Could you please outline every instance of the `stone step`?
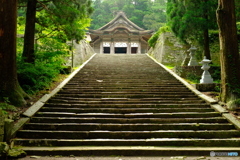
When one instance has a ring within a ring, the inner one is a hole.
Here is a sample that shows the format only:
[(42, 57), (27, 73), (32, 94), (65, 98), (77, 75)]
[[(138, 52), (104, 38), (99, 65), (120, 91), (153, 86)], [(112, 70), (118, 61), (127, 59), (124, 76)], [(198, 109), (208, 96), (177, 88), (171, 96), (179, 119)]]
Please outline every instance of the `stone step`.
[(78, 101), (82, 103), (90, 103), (94, 102), (109, 103), (139, 103), (137, 102), (144, 103), (156, 103), (160, 101), (194, 101), (199, 101), (200, 99), (196, 97), (184, 98), (170, 98), (172, 97), (166, 98), (145, 98), (139, 99), (141, 98), (136, 99), (132, 98), (82, 98), (68, 97), (64, 97), (54, 96), (56, 97), (52, 97), (48, 102), (49, 103), (53, 103), (57, 101)]
[(106, 118), (86, 117), (82, 118), (72, 117), (33, 117), (31, 120), (32, 123), (101, 123), (105, 124), (107, 123), (116, 124), (120, 123), (123, 124), (142, 123), (162, 123), (166, 124), (175, 123), (227, 123), (227, 121), (226, 119), (222, 117), (198, 118)]
[(50, 110), (53, 112), (62, 112), (81, 113), (165, 113), (182, 112), (214, 112), (214, 109), (208, 108), (119, 108), (103, 108), (104, 106), (100, 108), (90, 108), (95, 106), (89, 106), (88, 104), (89, 108), (71, 108), (49, 107), (42, 107), (40, 111), (43, 112), (49, 112)]
[(160, 89), (155, 88), (149, 89), (145, 88), (143, 89), (139, 88), (131, 89), (126, 89), (120, 88), (122, 89), (117, 88), (113, 89), (115, 88), (108, 89), (104, 88), (105, 89), (98, 88), (100, 89), (80, 89), (77, 87), (74, 87), (70, 88), (64, 88), (64, 91), (77, 92), (98, 92), (102, 93), (103, 92), (130, 92), (130, 93), (134, 92), (138, 93), (141, 92), (139, 93), (145, 92), (143, 93), (147, 92), (145, 93), (154, 92), (152, 93), (157, 92), (166, 92), (173, 91), (177, 90), (179, 92), (190, 91), (186, 88), (179, 88), (181, 87), (177, 88), (178, 87), (174, 88), (169, 87), (163, 88), (158, 88)]
[(209, 156), (211, 152), (232, 153), (233, 155), (237, 155), (233, 153), (240, 153), (240, 151), (239, 147), (197, 147), (191, 147), (193, 146), (187, 147), (178, 147), (180, 146), (174, 147), (168, 147), (146, 146), (118, 146), (112, 145), (114, 146), (82, 146), (70, 147), (72, 146), (61, 147), (57, 146), (53, 147), (24, 147), (20, 148), (26, 151), (29, 155), (52, 156), (56, 155), (69, 156), (94, 156), (111, 156), (115, 155), (122, 156), (144, 156), (142, 157), (151, 156), (171, 156), (169, 157), (176, 156)]
[(145, 131), (164, 130), (234, 130), (235, 128), (232, 124), (226, 123), (182, 123), (162, 124), (148, 123), (128, 124), (111, 124), (91, 123), (60, 123), (62, 124), (56, 123), (27, 123), (24, 128), (27, 130), (54, 130), (61, 131), (59, 130), (80, 131), (92, 131), (97, 130), (118, 131)]
[(128, 114), (110, 113), (73, 113), (65, 112), (67, 113), (61, 112), (54, 112), (50, 111), (52, 112), (39, 112), (34, 116), (37, 117), (93, 117), (104, 118), (102, 117), (109, 118), (192, 118), (217, 117), (222, 116), (218, 113), (214, 112), (198, 112), (176, 113), (132, 113)]
[(31, 146), (40, 146), (44, 147), (44, 146), (48, 147), (55, 146), (113, 146), (114, 149), (118, 146), (172, 146), (176, 146), (181, 147), (188, 146), (197, 147), (195, 146), (202, 147), (217, 147), (222, 146), (235, 147), (239, 147), (240, 139), (240, 138), (234, 138), (230, 139), (222, 138), (216, 139), (212, 139), (182, 138), (170, 138), (167, 139), (165, 138), (136, 139), (34, 139), (36, 138), (30, 139), (21, 139), (17, 138), (19, 139), (14, 139), (14, 144), (16, 145)]
[(103, 130), (89, 131), (57, 131), (49, 130), (51, 131), (43, 130), (21, 130), (17, 133), (17, 137), (26, 138), (32, 138), (39, 139), (37, 138), (52, 139), (52, 138), (59, 139), (96, 139), (100, 138), (109, 139), (133, 139), (162, 138), (191, 138), (189, 137), (198, 138), (204, 138), (208, 139), (213, 138), (229, 138), (240, 137), (240, 131), (234, 130), (209, 130), (205, 131), (205, 130), (201, 131), (201, 130), (196, 131), (188, 130), (174, 130), (168, 131), (164, 130), (154, 131), (107, 131)]
[(78, 104), (60, 103), (62, 104), (56, 103), (47, 103), (47, 104), (43, 106), (47, 107), (68, 108), (92, 108), (90, 107), (97, 108), (131, 108), (133, 107), (138, 109), (139, 108), (153, 108), (151, 109), (158, 108), (170, 108), (168, 109), (175, 108), (193, 108), (210, 109), (210, 107), (209, 105), (204, 103), (194, 104), (178, 104), (174, 103), (170, 104), (150, 104), (146, 103), (132, 104), (111, 103), (111, 104), (106, 103), (102, 104)]
[(197, 97), (196, 95), (192, 94), (173, 94), (175, 93), (166, 94), (158, 95), (160, 94), (154, 95), (149, 95), (143, 94), (135, 95), (137, 94), (121, 95), (112, 95), (111, 97), (111, 94), (107, 95), (95, 94), (96, 95), (88, 94), (71, 94), (73, 93), (66, 94), (62, 94), (58, 93), (55, 97), (59, 97), (63, 98), (66, 97), (88, 98), (106, 98), (110, 99), (110, 98), (114, 99), (125, 98), (139, 98), (141, 99), (146, 98), (144, 99), (163, 98), (193, 98)]
[[(66, 104), (87, 104), (91, 105), (93, 104), (97, 105), (108, 104), (114, 104), (119, 105), (130, 104), (138, 106), (143, 104), (143, 102), (141, 101), (87, 101), (73, 100), (55, 99), (50, 99), (52, 100), (48, 101), (49, 104), (53, 103), (54, 104), (59, 103)], [(162, 100), (149, 102), (145, 102), (146, 105), (147, 103), (150, 107), (151, 105), (154, 106), (160, 104), (174, 104), (172, 103), (179, 104), (193, 104), (198, 103), (196, 104), (205, 103), (205, 101), (199, 99), (197, 100), (187, 100), (183, 99), (185, 100)]]
[(107, 92), (97, 92), (95, 91), (83, 92), (76, 90), (63, 90), (59, 91), (59, 94), (73, 94), (90, 95), (94, 95), (111, 96), (129, 96), (127, 95), (131, 96), (135, 96), (133, 95), (140, 96), (149, 96), (154, 95), (152, 96), (157, 95), (166, 95), (173, 94), (173, 93), (182, 95), (183, 94), (192, 94), (192, 92), (187, 90), (185, 91), (180, 91), (182, 90), (176, 91), (170, 91), (172, 90), (166, 91), (156, 91), (148, 92), (142, 91), (138, 92), (134, 91), (130, 92), (123, 91)]

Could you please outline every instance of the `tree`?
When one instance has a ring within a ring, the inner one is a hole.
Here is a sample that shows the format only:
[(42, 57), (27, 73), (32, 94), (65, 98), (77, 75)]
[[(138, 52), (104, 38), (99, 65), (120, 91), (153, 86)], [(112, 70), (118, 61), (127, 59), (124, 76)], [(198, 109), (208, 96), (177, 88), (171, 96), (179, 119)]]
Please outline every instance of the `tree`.
[(220, 51), (221, 75), (221, 99), (223, 102), (227, 102), (233, 99), (238, 98), (240, 97), (240, 85), (239, 83), (240, 79), (240, 75), (239, 64), (240, 64), (238, 48), (237, 31), (236, 22), (235, 9), (234, 0), (219, 0), (218, 3), (217, 16), (217, 20), (219, 28), (220, 47)]
[(145, 15), (143, 19), (143, 23), (146, 28), (156, 31), (161, 27), (165, 26), (166, 22), (166, 1), (164, 0), (156, 0), (154, 1), (150, 1), (148, 4), (148, 13), (146, 14)]
[[(91, 6), (91, 0), (59, 0), (47, 1), (27, 0), (27, 7), (26, 22), (25, 37), (23, 53), (23, 60), (28, 63), (34, 63), (34, 45), (35, 39), (34, 39), (36, 31), (35, 24), (37, 21), (39, 25), (43, 25), (44, 28), (49, 28), (47, 27), (52, 25), (46, 24), (45, 20), (52, 24), (54, 23), (55, 27), (54, 26), (53, 31), (60, 31), (58, 32), (65, 36), (61, 36), (68, 40), (74, 39), (79, 40), (83, 39), (85, 34), (85, 30), (82, 26), (86, 27), (86, 24), (90, 24), (90, 20), (89, 17), (93, 10)], [(44, 17), (42, 15), (40, 18), (36, 17), (37, 10), (45, 10)], [(23, 4), (26, 0), (22, 0)]]
[(168, 0), (167, 5), (167, 12), (168, 24), (171, 28), (174, 34), (185, 44), (197, 43), (199, 45), (204, 48), (204, 55), (209, 59), (211, 59), (210, 54), (209, 47), (208, 30), (216, 28), (215, 8), (217, 7), (217, 1), (215, 0), (198, 0), (194, 1), (186, 0)]
[(17, 0), (0, 0), (0, 7), (1, 5), (0, 14), (0, 48), (0, 100), (4, 100), (4, 98), (8, 98), (11, 103), (17, 106), (22, 106), (26, 104), (26, 102), (23, 98), (27, 97), (26, 93), (23, 91), (18, 82), (16, 68), (16, 46), (17, 14)]
[(116, 13), (120, 11), (124, 11), (129, 19), (134, 23), (139, 26), (146, 29), (149, 29), (157, 31), (161, 25), (162, 27), (164, 22), (166, 24), (166, 20), (165, 5), (166, 4), (165, 0), (154, 0), (156, 1), (148, 0), (114, 0), (116, 1), (108, 0), (95, 0), (93, 4), (95, 11), (93, 15), (92, 16), (93, 21), (91, 25), (91, 29), (97, 29), (101, 27), (106, 24), (115, 17)]
[(28, 0), (27, 4), (26, 21), (25, 31), (24, 42), (23, 53), (24, 61), (28, 63), (34, 63), (35, 58), (34, 51), (35, 32), (35, 30), (36, 15), (37, 5), (37, 0)]

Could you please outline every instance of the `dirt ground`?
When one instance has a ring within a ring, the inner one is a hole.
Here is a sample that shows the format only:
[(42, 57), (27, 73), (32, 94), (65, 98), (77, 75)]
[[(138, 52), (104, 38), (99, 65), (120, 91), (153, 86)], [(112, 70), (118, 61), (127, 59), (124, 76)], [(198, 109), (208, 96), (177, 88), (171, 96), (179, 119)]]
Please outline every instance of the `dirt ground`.
[(19, 160), (240, 160), (240, 157), (185, 157), (181, 156), (177, 157), (48, 157), (32, 156), (28, 156), (24, 158), (20, 158)]

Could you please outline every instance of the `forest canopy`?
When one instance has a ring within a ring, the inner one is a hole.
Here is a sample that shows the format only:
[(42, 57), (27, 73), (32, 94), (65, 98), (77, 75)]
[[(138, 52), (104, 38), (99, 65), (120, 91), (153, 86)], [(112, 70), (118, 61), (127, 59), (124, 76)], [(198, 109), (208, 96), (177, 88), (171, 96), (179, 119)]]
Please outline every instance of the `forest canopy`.
[(97, 29), (108, 23), (108, 22), (114, 18), (118, 11), (124, 11), (129, 19), (140, 27), (141, 27), (145, 29), (157, 31), (160, 27), (165, 25), (166, 21), (166, 1), (164, 0), (113, 0), (115, 1), (109, 0), (94, 0), (93, 3), (94, 10), (95, 10), (91, 18), (93, 19), (91, 25), (90, 29)]

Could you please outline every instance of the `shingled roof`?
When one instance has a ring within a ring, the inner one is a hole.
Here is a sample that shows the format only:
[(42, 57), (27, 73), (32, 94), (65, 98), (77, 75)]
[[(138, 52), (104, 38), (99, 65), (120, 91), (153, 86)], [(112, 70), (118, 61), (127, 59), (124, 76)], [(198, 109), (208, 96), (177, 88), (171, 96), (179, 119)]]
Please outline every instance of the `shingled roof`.
[(145, 30), (142, 28), (138, 26), (128, 19), (125, 13), (121, 11), (120, 11), (115, 18), (108, 23), (102, 27), (96, 30), (89, 30), (90, 34), (100, 34), (113, 32), (117, 29), (122, 28), (120, 29), (125, 29), (129, 32), (130, 32), (141, 35), (150, 34), (154, 32), (150, 30)]

